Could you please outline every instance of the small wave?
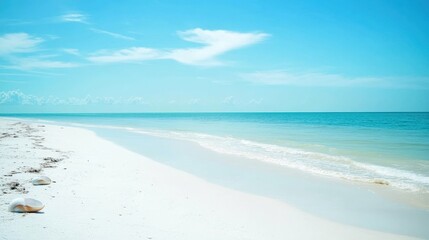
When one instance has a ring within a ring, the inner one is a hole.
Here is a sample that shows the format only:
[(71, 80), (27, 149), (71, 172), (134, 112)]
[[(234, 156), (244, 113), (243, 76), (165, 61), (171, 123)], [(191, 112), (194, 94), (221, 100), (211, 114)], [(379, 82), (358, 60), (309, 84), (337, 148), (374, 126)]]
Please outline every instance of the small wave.
[(69, 123), (68, 125), (80, 127), (112, 129), (119, 130), (123, 130), (158, 137), (189, 141), (196, 143), (205, 148), (219, 153), (232, 155), (265, 162), (303, 171), (318, 175), (368, 183), (373, 184), (395, 187), (404, 190), (429, 192), (429, 177), (409, 171), (403, 170), (396, 168), (365, 163), (356, 161), (348, 157), (308, 151), (300, 149), (258, 142), (230, 137), (224, 137), (192, 132), (187, 132), (155, 130), (150, 130), (130, 127), (95, 124)]
[(232, 155), (270, 163), (304, 171), (319, 175), (381, 185), (390, 186), (405, 190), (429, 192), (429, 177), (404, 170), (359, 162), (345, 156), (339, 156), (316, 152), (276, 145), (261, 143), (243, 139), (239, 139), (231, 137), (222, 137), (199, 133), (170, 131), (142, 130), (138, 130), (134, 129), (133, 132), (159, 137), (190, 141), (196, 143), (205, 148), (219, 153)]

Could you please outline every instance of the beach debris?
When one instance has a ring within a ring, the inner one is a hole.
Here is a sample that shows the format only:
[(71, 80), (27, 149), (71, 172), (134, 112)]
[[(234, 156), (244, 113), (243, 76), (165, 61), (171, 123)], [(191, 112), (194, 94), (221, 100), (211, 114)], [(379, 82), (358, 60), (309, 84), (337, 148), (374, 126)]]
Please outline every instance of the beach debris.
[(42, 168), (54, 168), (56, 167), (55, 164), (63, 160), (63, 158), (56, 158), (50, 157), (47, 157), (43, 158), (44, 162), (40, 164)]
[(11, 175), (20, 173), (22, 172), (14, 170), (10, 172)]
[(9, 205), (8, 209), (10, 212), (27, 213), (37, 212), (43, 209), (44, 205), (39, 201), (31, 198), (16, 198), (18, 199), (14, 199)]
[(43, 168), (54, 168), (57, 167), (48, 163), (42, 163), (39, 165)]
[(9, 190), (17, 191), (18, 192), (27, 193), (27, 192), (24, 186), (20, 184), (20, 183), (16, 181), (12, 181), (12, 182), (7, 183), (7, 185), (9, 188)]
[(10, 190), (16, 190), (19, 186), (20, 185), (19, 182), (13, 182), (15, 181), (8, 183)]
[(43, 159), (43, 160), (48, 162), (50, 163), (54, 163), (64, 160), (60, 158), (46, 157), (44, 158)]
[(373, 182), (373, 183), (381, 185), (389, 185), (389, 182), (385, 180), (381, 179), (375, 179)]
[(50, 182), (52, 182), (50, 178), (45, 176), (39, 176), (34, 178), (33, 178), (31, 182), (32, 182), (33, 185), (48, 185), (52, 183)]
[(25, 172), (30, 173), (38, 173), (43, 169), (39, 168), (33, 168), (31, 167), (26, 170), (25, 171)]
[(8, 133), (2, 133), (0, 137), (0, 138), (4, 138), (9, 137), (12, 135)]

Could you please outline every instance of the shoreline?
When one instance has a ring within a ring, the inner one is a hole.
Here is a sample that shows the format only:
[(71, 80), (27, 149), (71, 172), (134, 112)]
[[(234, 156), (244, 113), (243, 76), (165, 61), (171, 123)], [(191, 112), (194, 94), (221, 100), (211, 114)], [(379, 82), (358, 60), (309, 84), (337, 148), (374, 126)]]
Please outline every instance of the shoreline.
[[(204, 148), (194, 142), (142, 135), (120, 130), (102, 130), (90, 128), (100, 136), (124, 147), (134, 152), (148, 157), (158, 162), (186, 172), (212, 183), (243, 192), (278, 200), (313, 215), (333, 221), (358, 227), (380, 231), (402, 234), (409, 234), (426, 238), (429, 234), (424, 223), (429, 219), (427, 208), (417, 208), (405, 199), (400, 199), (391, 194), (411, 196), (405, 193), (396, 193), (388, 186), (376, 184), (366, 184), (314, 175), (304, 172), (250, 159), (229, 156), (225, 154), (220, 154)], [(162, 146), (163, 151), (157, 146)]]
[[(23, 192), (2, 193), (0, 221), (2, 222), (0, 229), (6, 239), (23, 239), (31, 236), (52, 239), (100, 238), (107, 239), (127, 238), (137, 239), (283, 239), (287, 237), (297, 239), (414, 239), (409, 237), (355, 227), (323, 219), (304, 212), (283, 202), (230, 189), (210, 183), (190, 174), (159, 163), (131, 151), (100, 137), (86, 129), (48, 124), (24, 123), (23, 128), (29, 128), (37, 130), (28, 136), (20, 135), (18, 125), (11, 125), (15, 120), (0, 118), (0, 125), (15, 133), (18, 137), (7, 137), (0, 139), (2, 149), (9, 149), (9, 154), (20, 160), (11, 160), (2, 153), (1, 180), (2, 186), (13, 178), (21, 181), (28, 192), (26, 196), (41, 199), (46, 205), (43, 214), (17, 214), (6, 212), (8, 202), (14, 198), (23, 195)], [(56, 182), (46, 187), (30, 186), (28, 180), (36, 173), (24, 172), (14, 174), (10, 177), (3, 176), (22, 166), (34, 167), (41, 163), (45, 155), (61, 156), (65, 159), (58, 163), (56, 168), (44, 168), (42, 173), (52, 178)], [(32, 144), (30, 138), (35, 136), (38, 146)], [(310, 226), (313, 231), (307, 231)]]

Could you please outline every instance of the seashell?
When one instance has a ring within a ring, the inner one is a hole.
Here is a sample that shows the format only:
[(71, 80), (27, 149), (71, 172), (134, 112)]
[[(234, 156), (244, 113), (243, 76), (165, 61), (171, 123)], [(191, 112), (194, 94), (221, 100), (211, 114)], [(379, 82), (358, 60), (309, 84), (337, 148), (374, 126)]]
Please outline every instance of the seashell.
[(8, 210), (11, 212), (25, 213), (28, 212), (37, 212), (43, 209), (44, 207), (44, 205), (39, 201), (34, 199), (28, 198), (16, 198), (18, 199), (14, 199), (10, 204)]
[(43, 176), (39, 176), (32, 179), (32, 184), (35, 185), (49, 185), (51, 183), (51, 179), (49, 177)]

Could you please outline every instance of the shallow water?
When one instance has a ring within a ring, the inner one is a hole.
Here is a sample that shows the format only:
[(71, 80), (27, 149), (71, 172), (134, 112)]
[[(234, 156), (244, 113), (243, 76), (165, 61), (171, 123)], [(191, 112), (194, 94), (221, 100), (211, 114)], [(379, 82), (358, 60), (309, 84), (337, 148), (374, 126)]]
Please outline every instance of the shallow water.
[(409, 191), (429, 192), (429, 113), (160, 113), (144, 114), (64, 114), (14, 115), (29, 117), (89, 125), (123, 127), (133, 131), (155, 136), (192, 141), (213, 151), (271, 163), (315, 174), (354, 181), (383, 183), (396, 188)]

